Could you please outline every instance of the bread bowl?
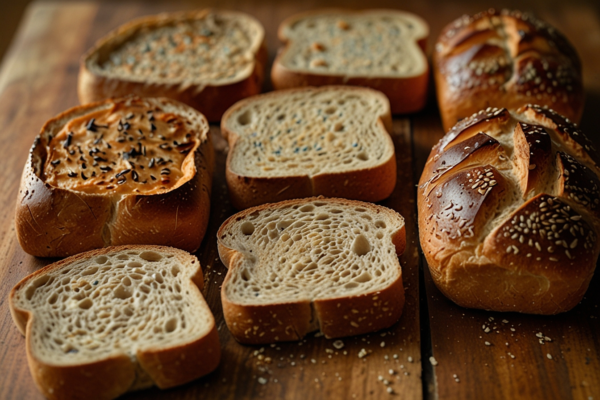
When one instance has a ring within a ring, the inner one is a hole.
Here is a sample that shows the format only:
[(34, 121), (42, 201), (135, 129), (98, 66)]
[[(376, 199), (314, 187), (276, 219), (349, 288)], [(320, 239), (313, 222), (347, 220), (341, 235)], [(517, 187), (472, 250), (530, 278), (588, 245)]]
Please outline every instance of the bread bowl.
[(150, 244), (167, 245), (194, 252), (199, 247), (208, 223), (214, 156), (208, 123), (202, 114), (190, 107), (171, 99), (130, 97), (89, 104), (72, 108), (51, 119), (43, 126), (30, 151), (23, 173), (17, 201), (15, 221), (17, 237), (23, 249), (30, 254), (42, 257), (62, 257), (105, 246), (128, 244)]

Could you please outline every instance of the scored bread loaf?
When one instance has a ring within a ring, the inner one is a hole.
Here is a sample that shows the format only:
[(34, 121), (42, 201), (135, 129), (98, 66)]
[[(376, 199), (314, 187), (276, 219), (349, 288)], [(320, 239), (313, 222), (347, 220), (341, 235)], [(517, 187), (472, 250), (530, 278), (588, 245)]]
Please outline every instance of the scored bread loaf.
[(168, 247), (135, 245), (100, 249), (70, 257), (41, 269), (25, 278), (12, 289), (9, 299), (10, 310), (15, 324), (26, 337), (27, 356), (31, 373), (38, 387), (48, 399), (112, 399), (129, 391), (142, 389), (155, 385), (163, 389), (183, 384), (209, 373), (217, 367), (220, 359), (220, 346), (214, 318), (200, 291), (204, 283), (201, 267), (197, 259), (186, 252)]
[(583, 297), (593, 275), (600, 250), (598, 235), (600, 224), (600, 158), (595, 148), (575, 124), (550, 109), (527, 104), (515, 112), (504, 109), (485, 109), (460, 122), (448, 132), (432, 150), (422, 175), (418, 192), (419, 228), (421, 245), (428, 262), (434, 282), (445, 295), (461, 306), (492, 310), (542, 314), (556, 314), (573, 308)]
[(131, 97), (79, 106), (68, 110), (47, 122), (34, 142), (24, 169), (16, 209), (16, 231), (19, 242), (27, 253), (42, 257), (62, 257), (105, 246), (129, 244), (152, 244), (172, 246), (193, 252), (199, 247), (208, 223), (214, 157), (208, 123), (202, 114), (190, 107), (171, 99)]
[(218, 232), (218, 247), (221, 260), (229, 269), (222, 286), (221, 296), (225, 320), (233, 336), (240, 342), (252, 344), (299, 340), (311, 331), (319, 330), (328, 338), (362, 334), (389, 327), (399, 319), (404, 305), (404, 293), (401, 268), (398, 257), (405, 249), (405, 231), (403, 218), (396, 212), (381, 206), (350, 200), (319, 197), (315, 198), (291, 200), (252, 208), (234, 215), (224, 222)]
[(221, 130), (228, 141), (230, 148), (227, 160), (226, 177), (233, 205), (239, 209), (282, 200), (319, 195), (347, 198), (373, 202), (382, 200), (390, 195), (396, 183), (396, 162), (393, 142), (388, 132), (392, 132), (390, 109), (388, 99), (381, 93), (370, 89), (342, 86), (329, 86), (320, 88), (303, 88), (278, 91), (249, 98), (238, 103), (228, 110), (222, 119)]
[(281, 23), (278, 32), (279, 38), (285, 45), (278, 55), (273, 65), (271, 76), (275, 89), (283, 89), (304, 86), (343, 85), (365, 86), (381, 91), (389, 98), (392, 114), (416, 112), (425, 106), (429, 71), (425, 50), (429, 31), (427, 23), (417, 15), (397, 10), (376, 10), (354, 11), (339, 9), (324, 9), (294, 15)]
[(226, 109), (240, 99), (259, 93), (263, 82), (267, 58), (263, 26), (255, 19), (245, 13), (207, 9), (205, 10), (161, 14), (137, 19), (122, 26), (101, 39), (84, 56), (81, 61), (78, 87), (80, 102), (85, 103), (134, 94), (150, 97), (168, 97), (192, 106), (204, 114), (209, 121), (218, 121)]
[(471, 16), (464, 15), (448, 25), (442, 32), (435, 46), (434, 59), (434, 70), (439, 106), (445, 131), (449, 130), (456, 122), (490, 106), (514, 109), (529, 103), (547, 106), (575, 122), (579, 122), (583, 109), (584, 96), (581, 63), (576, 51), (564, 36), (553, 27), (529, 14), (516, 11), (491, 9)]

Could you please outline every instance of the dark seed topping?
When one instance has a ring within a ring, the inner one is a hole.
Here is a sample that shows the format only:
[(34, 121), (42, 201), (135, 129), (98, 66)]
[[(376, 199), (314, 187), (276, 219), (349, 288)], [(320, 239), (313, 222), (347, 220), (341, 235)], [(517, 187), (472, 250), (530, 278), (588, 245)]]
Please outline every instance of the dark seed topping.
[(138, 173), (136, 171), (132, 171), (131, 176), (132, 174), (132, 178), (136, 183), (138, 180)]
[(112, 168), (108, 166), (101, 166), (100, 169), (102, 172), (107, 172), (112, 171)]
[(153, 158), (152, 157), (148, 165), (149, 168), (153, 168), (155, 163), (155, 159)]
[(82, 169), (86, 169), (87, 167), (85, 163), (82, 164)]
[(168, 151), (172, 150), (172, 146), (171, 148), (168, 143), (164, 143), (158, 146), (160, 147), (160, 148), (164, 150)]
[(131, 127), (129, 123), (127, 122), (126, 121), (124, 125), (123, 123), (123, 129), (126, 131), (128, 131)]
[(68, 148), (71, 144), (74, 133), (73, 132), (69, 132), (67, 135), (67, 137), (63, 143), (63, 148)]
[(117, 137), (116, 141), (120, 143), (124, 142), (125, 140), (126, 142), (126, 138), (121, 136), (120, 136), (118, 137)]
[(120, 172), (115, 175), (116, 178), (119, 178), (128, 173), (132, 170), (130, 169), (126, 169)]
[[(152, 123), (151, 124), (151, 131), (155, 131), (156, 130), (156, 126)], [(150, 119), (153, 120), (153, 119), (154, 118)]]
[(99, 144), (103, 139), (103, 134), (102, 134), (95, 140), (94, 140), (93, 144), (94, 142), (94, 146), (95, 145)]
[(120, 185), (125, 183), (126, 182), (126, 178), (124, 177), (116, 182)]
[(133, 113), (129, 113), (126, 117), (127, 120), (134, 118), (134, 114)]
[(59, 164), (60, 164), (61, 160), (53, 160), (55, 161), (51, 161), (51, 164), (55, 166)]
[(72, 178), (77, 177), (77, 173), (73, 171), (72, 171), (68, 173), (68, 176)]
[(161, 175), (168, 175), (170, 174), (170, 170), (167, 168), (165, 168), (161, 170)]
[(152, 180), (156, 180), (156, 178), (152, 175), (150, 175), (150, 176)]
[(87, 180), (88, 179), (86, 175), (82, 172), (81, 173), (81, 177), (83, 180)]
[(92, 158), (94, 159), (93, 160), (97, 162), (107, 162), (107, 159), (97, 156)]

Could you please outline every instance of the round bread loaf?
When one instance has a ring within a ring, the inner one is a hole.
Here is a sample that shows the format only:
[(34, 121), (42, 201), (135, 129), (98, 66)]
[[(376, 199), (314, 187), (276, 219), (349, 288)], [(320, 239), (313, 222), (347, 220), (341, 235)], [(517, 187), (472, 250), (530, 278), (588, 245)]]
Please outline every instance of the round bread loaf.
[(517, 108), (525, 104), (533, 103), (547, 106), (576, 122), (580, 119), (583, 110), (584, 94), (582, 80), (581, 64), (576, 51), (564, 36), (554, 28), (524, 12), (491, 9), (472, 16), (463, 16), (448, 25), (442, 32), (435, 46), (434, 59), (434, 70), (439, 106), (445, 130), (449, 130), (456, 122), (486, 107), (498, 107)]
[(434, 282), (445, 295), (461, 306), (499, 311), (511, 311), (540, 314), (554, 314), (569, 310), (581, 300), (593, 275), (600, 248), (597, 235), (600, 224), (600, 173), (598, 153), (577, 126), (552, 110), (535, 105), (526, 105), (515, 111), (487, 108), (455, 125), (433, 149), (425, 166), (418, 189), (419, 228), (421, 245), (427, 260)]

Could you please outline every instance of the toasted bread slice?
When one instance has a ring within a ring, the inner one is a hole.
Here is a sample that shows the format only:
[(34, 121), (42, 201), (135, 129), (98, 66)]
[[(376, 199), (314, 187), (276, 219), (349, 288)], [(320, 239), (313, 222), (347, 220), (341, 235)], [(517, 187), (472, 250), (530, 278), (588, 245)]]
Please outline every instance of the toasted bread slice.
[(133, 94), (150, 97), (168, 97), (189, 105), (200, 111), (211, 121), (218, 121), (226, 109), (240, 99), (260, 93), (267, 61), (267, 54), (264, 38), (264, 29), (256, 19), (244, 13), (228, 11), (207, 9), (198, 11), (159, 14), (134, 20), (120, 27), (103, 38), (82, 58), (78, 86), (80, 102), (86, 103)]
[(36, 384), (48, 399), (112, 399), (128, 391), (137, 390), (156, 385), (161, 388), (168, 388), (188, 382), (216, 369), (220, 359), (220, 346), (214, 318), (200, 291), (203, 286), (202, 270), (197, 258), (183, 251), (168, 247), (135, 245), (100, 249), (77, 255), (50, 265), (26, 277), (14, 287), (10, 294), (9, 303), (14, 322), (26, 338), (27, 354), (30, 370)]
[(291, 200), (252, 208), (236, 214), (223, 223), (218, 233), (218, 243), (221, 260), (229, 269), (222, 287), (221, 295), (225, 320), (233, 336), (242, 343), (264, 343), (299, 340), (311, 331), (320, 330), (326, 337), (331, 338), (368, 333), (391, 326), (400, 318), (404, 302), (404, 293), (401, 267), (397, 256), (405, 249), (405, 231), (403, 218), (392, 210), (372, 204), (349, 200), (319, 197)]
[(222, 121), (222, 132), (228, 140), (230, 148), (227, 161), (226, 177), (233, 205), (239, 209), (282, 200), (319, 195), (375, 202), (389, 197), (396, 183), (396, 163), (393, 143), (389, 134), (391, 130), (391, 118), (388, 99), (381, 93), (370, 89), (344, 86), (330, 86), (319, 88), (304, 88), (279, 91), (257, 96), (241, 101), (228, 110)]
[(364, 86), (381, 91), (389, 98), (392, 114), (416, 112), (425, 106), (429, 71), (425, 50), (429, 29), (424, 20), (413, 14), (396, 10), (377, 10), (355, 11), (335, 9), (324, 9), (295, 15), (283, 21), (279, 28), (279, 37), (285, 44), (274, 62), (271, 76), (275, 88), (282, 89), (303, 86), (317, 86), (338, 84)]

